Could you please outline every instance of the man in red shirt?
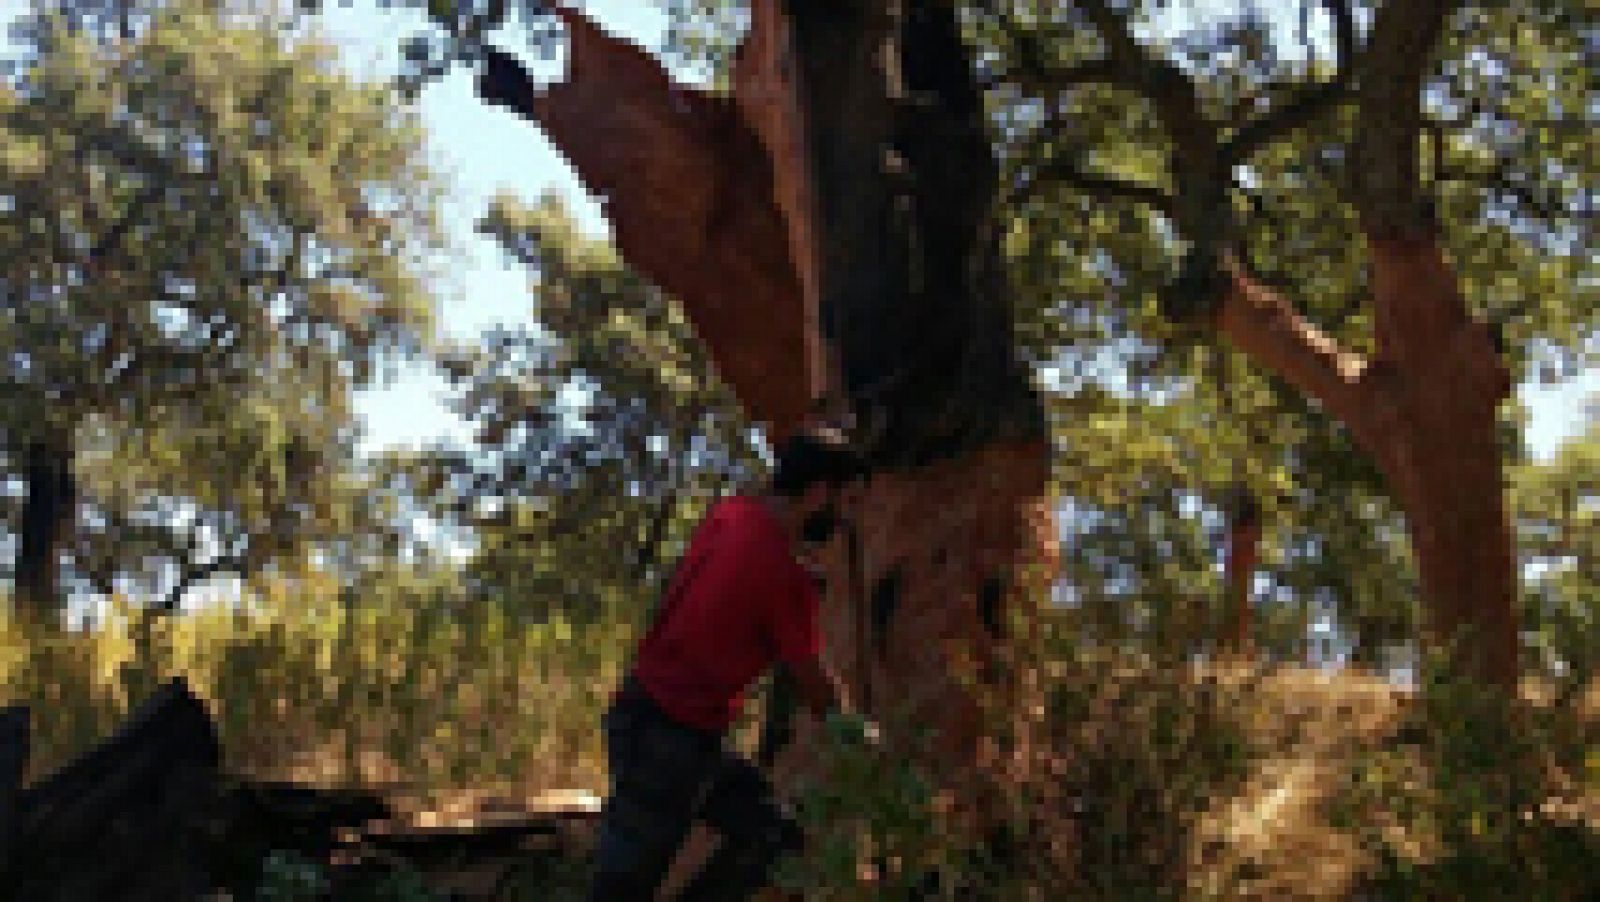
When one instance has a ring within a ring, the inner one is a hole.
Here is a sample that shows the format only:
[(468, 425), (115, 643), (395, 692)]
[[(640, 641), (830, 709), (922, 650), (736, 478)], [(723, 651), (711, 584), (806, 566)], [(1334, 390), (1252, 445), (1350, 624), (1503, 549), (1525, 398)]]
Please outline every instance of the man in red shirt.
[(780, 662), (790, 671), (801, 700), (819, 717), (841, 706), (839, 685), (820, 660), (819, 593), (813, 577), (800, 558), (806, 547), (828, 543), (840, 521), (841, 490), (863, 473), (857, 459), (839, 437), (818, 430), (797, 435), (779, 447), (768, 490), (762, 495), (729, 497), (718, 502), (695, 531), (625, 678), (603, 720), (612, 788), (603, 810), (591, 900), (609, 902), (653, 899), (693, 819), (703, 820), (720, 834), (722, 845), (679, 898), (689, 900), (747, 899), (765, 884), (776, 858), (799, 847), (799, 830), (760, 770), (724, 744), (725, 733), (740, 711), (746, 689), (769, 667)]

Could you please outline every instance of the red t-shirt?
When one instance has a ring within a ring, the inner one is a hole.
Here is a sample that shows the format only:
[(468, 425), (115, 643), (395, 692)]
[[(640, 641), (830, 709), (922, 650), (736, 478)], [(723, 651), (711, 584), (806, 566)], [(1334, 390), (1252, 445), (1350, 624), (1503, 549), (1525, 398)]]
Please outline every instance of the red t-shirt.
[(692, 727), (724, 732), (739, 714), (747, 687), (774, 662), (801, 663), (820, 653), (819, 596), (811, 577), (796, 558), (775, 514), (759, 498), (731, 497), (718, 502), (696, 530), (663, 599), (656, 622), (642, 640), (632, 672), (647, 693), (668, 715)]

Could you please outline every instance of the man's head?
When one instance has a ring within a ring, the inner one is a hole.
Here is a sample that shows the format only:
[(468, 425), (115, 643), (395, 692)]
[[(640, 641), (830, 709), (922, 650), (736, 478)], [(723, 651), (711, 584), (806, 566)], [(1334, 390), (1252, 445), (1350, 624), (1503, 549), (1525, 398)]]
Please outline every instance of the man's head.
[(799, 432), (785, 441), (776, 449), (774, 469), (771, 480), (771, 493), (784, 501), (792, 516), (798, 539), (808, 543), (824, 543), (831, 537), (839, 522), (841, 489), (866, 475), (863, 463), (840, 433), (832, 430), (814, 429)]

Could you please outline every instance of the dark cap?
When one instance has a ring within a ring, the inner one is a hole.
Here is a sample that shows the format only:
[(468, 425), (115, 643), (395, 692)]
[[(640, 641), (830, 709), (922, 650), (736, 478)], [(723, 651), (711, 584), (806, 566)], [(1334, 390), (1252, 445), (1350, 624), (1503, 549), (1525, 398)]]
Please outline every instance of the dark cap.
[(810, 486), (819, 482), (840, 485), (866, 477), (868, 470), (865, 461), (840, 430), (826, 427), (811, 427), (797, 432), (779, 444), (775, 452), (775, 463), (772, 479), (772, 489), (775, 494), (788, 497), (800, 496)]

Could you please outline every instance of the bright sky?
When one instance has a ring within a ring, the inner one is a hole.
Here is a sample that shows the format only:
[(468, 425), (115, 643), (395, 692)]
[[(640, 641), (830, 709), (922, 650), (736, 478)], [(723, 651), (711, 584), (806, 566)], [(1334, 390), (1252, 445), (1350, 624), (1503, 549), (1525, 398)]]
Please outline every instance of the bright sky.
[[(502, 259), (492, 242), (473, 234), (472, 224), (496, 190), (507, 189), (529, 200), (548, 190), (564, 196), (587, 228), (598, 235), (607, 229), (599, 210), (537, 128), (502, 109), (484, 104), (474, 96), (471, 73), (461, 68), (425, 90), (419, 103), (434, 158), (449, 179), (445, 218), (462, 258), (453, 260), (438, 314), (446, 334), (467, 339), (488, 325), (531, 323), (531, 311), (524, 271)], [(443, 407), (444, 382), (419, 365), (387, 387), (364, 394), (358, 405), (369, 432), (368, 447), (422, 442), (441, 437), (467, 437), (463, 424)], [(422, 24), (415, 13), (379, 9), (376, 0), (329, 0), (323, 27), (344, 49), (352, 71), (374, 76), (394, 71), (400, 42)], [(1582, 378), (1553, 388), (1523, 387), (1533, 412), (1527, 439), (1535, 454), (1547, 455), (1561, 438), (1580, 429), (1584, 398), (1600, 391), (1600, 369), (1592, 369)], [(667, 22), (654, 0), (588, 0), (577, 4), (610, 30), (652, 48), (658, 48)], [(0, 22), (7, 22), (27, 7), (27, 0), (0, 0)], [(547, 65), (538, 74), (553, 77), (557, 71)]]
[[(588, 197), (570, 168), (536, 127), (506, 110), (483, 103), (475, 96), (472, 72), (459, 68), (424, 90), (419, 106), (437, 164), (450, 181), (444, 217), (463, 258), (451, 261), (452, 274), (438, 312), (446, 334), (465, 339), (494, 324), (529, 324), (532, 316), (525, 270), (503, 259), (493, 242), (474, 233), (473, 224), (495, 193), (506, 189), (530, 200), (548, 191), (562, 195), (587, 229), (598, 236), (608, 229), (599, 207)], [(445, 383), (425, 367), (415, 367), (394, 384), (366, 393), (358, 406), (366, 421), (370, 448), (380, 445), (423, 442), (440, 437), (467, 438), (464, 424), (444, 407)], [(352, 69), (364, 75), (394, 72), (401, 41), (420, 27), (421, 17), (378, 9), (374, 0), (358, 0), (345, 9), (334, 5), (323, 17), (325, 29), (348, 51)], [(652, 48), (660, 46), (667, 18), (651, 0), (589, 0), (576, 4), (613, 32)], [(535, 75), (547, 79), (559, 75), (558, 66), (539, 66)]]

